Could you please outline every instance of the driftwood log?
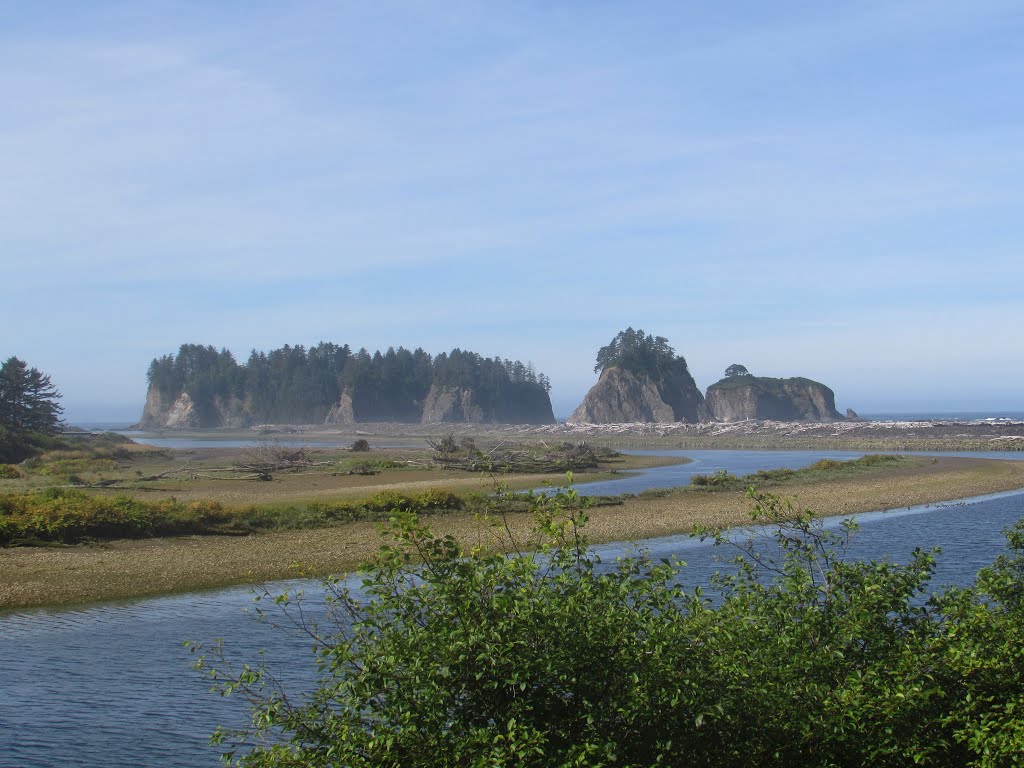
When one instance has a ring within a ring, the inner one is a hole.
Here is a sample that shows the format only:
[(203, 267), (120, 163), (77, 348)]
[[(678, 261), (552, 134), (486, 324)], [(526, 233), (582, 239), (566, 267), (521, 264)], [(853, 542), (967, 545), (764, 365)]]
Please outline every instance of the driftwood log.
[(427, 441), (434, 453), (429, 463), (432, 468), (475, 472), (524, 473), (548, 474), (596, 469), (601, 461), (617, 457), (618, 453), (610, 449), (593, 447), (584, 443), (565, 442), (555, 446), (550, 446), (544, 442), (534, 445), (515, 444), (503, 441), (487, 450), (479, 449), (470, 437), (457, 442), (453, 433), (442, 438)]

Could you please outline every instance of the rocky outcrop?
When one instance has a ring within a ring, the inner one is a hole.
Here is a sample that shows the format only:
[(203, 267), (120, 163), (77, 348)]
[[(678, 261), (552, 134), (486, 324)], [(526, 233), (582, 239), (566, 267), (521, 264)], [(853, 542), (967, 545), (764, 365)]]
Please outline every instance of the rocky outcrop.
[(137, 426), (142, 429), (159, 429), (165, 427), (167, 416), (175, 401), (166, 399), (155, 387), (149, 387), (142, 415)]
[(477, 402), (473, 390), (439, 386), (433, 384), (425, 399), (420, 423), (428, 424), (433, 423), (460, 422), (479, 423), (485, 421), (485, 415), (483, 410)]
[(694, 423), (707, 420), (707, 413), (704, 396), (698, 388), (693, 378), (685, 368), (665, 376), (661, 381), (657, 382), (658, 390), (664, 402), (671, 406), (673, 413), (673, 421)]
[(836, 411), (834, 392), (819, 382), (800, 377), (784, 379), (741, 375), (723, 379), (708, 388), (705, 403), (710, 416), (718, 421), (731, 422), (750, 420), (807, 421), (825, 421), (840, 420), (844, 418)]
[(355, 423), (353, 403), (351, 395), (347, 391), (342, 393), (338, 402), (331, 409), (325, 419), (325, 424), (339, 424), (350, 425)]
[(233, 398), (223, 399), (219, 397), (214, 397), (207, 401), (198, 403), (186, 392), (181, 392), (172, 400), (164, 396), (152, 386), (148, 392), (145, 406), (138, 427), (144, 429), (194, 429), (217, 428), (244, 428), (250, 426), (253, 422), (246, 402)]
[(639, 374), (616, 367), (604, 369), (597, 384), (589, 390), (582, 403), (567, 420), (571, 423), (604, 423), (698, 421), (703, 409), (703, 399), (692, 378), (678, 376), (673, 380), (658, 383), (645, 374)]
[(192, 399), (188, 394), (183, 392), (172, 403), (165, 403), (159, 395), (151, 390), (147, 396), (147, 400), (142, 419), (139, 426), (146, 429), (195, 429), (203, 426), (198, 412)]
[(483, 398), (473, 388), (433, 385), (422, 402), (421, 424), (454, 423), (550, 424), (555, 421), (549, 396), (544, 388), (524, 382), (511, 382), (501, 391), (498, 397)]

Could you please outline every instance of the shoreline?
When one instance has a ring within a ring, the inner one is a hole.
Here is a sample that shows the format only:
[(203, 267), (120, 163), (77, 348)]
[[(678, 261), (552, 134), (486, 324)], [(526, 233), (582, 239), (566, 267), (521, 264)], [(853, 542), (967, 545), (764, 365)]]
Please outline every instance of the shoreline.
[(227, 440), (307, 442), (312, 448), (323, 442), (343, 442), (363, 438), (397, 444), (423, 444), (428, 439), (446, 436), (538, 442), (555, 441), (583, 441), (616, 448), (779, 450), (931, 451), (1024, 452), (1024, 420), (934, 419), (922, 421), (884, 421), (784, 422), (761, 420), (724, 423), (651, 423), (645, 422), (610, 424), (570, 423), (562, 422), (546, 425), (503, 425), (464, 423), (421, 424), (388, 422), (341, 425), (263, 425), (247, 428), (220, 428), (201, 430), (135, 430), (124, 432), (132, 438), (167, 440)]
[[(7, 611), (68, 607), (106, 601), (157, 596), (352, 571), (373, 555), (380, 545), (379, 522), (354, 522), (341, 527), (273, 533), (240, 537), (212, 536), (113, 541), (103, 544), (55, 548), (19, 548), (0, 550), (0, 616)], [(874, 470), (852, 477), (783, 485), (764, 484), (762, 488), (793, 499), (797, 507), (812, 509), (821, 516), (837, 516), (966, 499), (993, 493), (1024, 490), (1024, 462), (943, 457), (913, 461), (898, 469)], [(590, 508), (586, 534), (590, 542), (626, 541), (689, 533), (695, 525), (722, 527), (749, 522), (750, 501), (739, 491), (705, 492), (686, 487), (652, 497), (628, 497), (619, 505)], [(438, 535), (451, 534), (467, 545), (499, 546), (503, 536), (496, 536), (494, 529), (467, 515), (438, 515), (423, 519)], [(527, 541), (533, 520), (527, 513), (507, 516), (507, 530), (519, 541)]]

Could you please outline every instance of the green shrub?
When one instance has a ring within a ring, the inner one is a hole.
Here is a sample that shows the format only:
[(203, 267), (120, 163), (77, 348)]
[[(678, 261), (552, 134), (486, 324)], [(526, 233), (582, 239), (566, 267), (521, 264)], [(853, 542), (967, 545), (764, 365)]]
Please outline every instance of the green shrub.
[(414, 509), (419, 512), (435, 512), (451, 510), (461, 510), (464, 506), (463, 498), (446, 489), (438, 489), (432, 488), (424, 491), (417, 495), (413, 500)]
[(717, 471), (711, 475), (696, 474), (691, 477), (691, 485), (698, 487), (718, 488), (727, 487), (739, 487), (741, 484), (739, 478), (723, 469)]
[(846, 463), (840, 461), (829, 459), (822, 459), (809, 466), (809, 470), (820, 471), (831, 471), (845, 468)]
[(118, 465), (114, 460), (107, 458), (96, 458), (95, 457), (78, 457), (60, 458), (49, 460), (44, 459), (41, 465), (36, 470), (38, 474), (56, 477), (67, 477), (85, 472), (97, 472), (117, 469)]
[[(642, 555), (600, 569), (584, 538), (585, 514), (571, 491), (531, 499), (542, 557), (463, 550), (453, 538), (434, 535), (411, 515), (397, 515), (388, 530), (390, 541), (362, 577), (358, 601), (337, 581), (327, 582), (327, 595), (343, 617), (336, 629), (319, 625), (312, 661), (319, 687), (300, 702), (256, 665), (225, 673), (216, 652), (198, 663), (224, 692), (244, 695), (253, 708), (251, 733), (218, 732), (214, 741), (242, 746), (235, 763), (248, 766), (456, 767), (461, 766), (737, 766), (986, 766), (1019, 765), (1024, 746), (1020, 707), (1024, 680), (1024, 606), (1019, 582), (1024, 571), (1024, 521), (1009, 534), (1010, 552), (979, 574), (977, 587), (928, 594), (935, 559), (918, 550), (907, 564), (846, 561), (841, 557), (852, 523), (835, 533), (771, 495), (754, 495), (754, 522), (774, 528), (775, 549), (756, 549), (756, 543), (719, 538), (720, 545), (736, 546), (741, 566), (716, 578), (717, 601), (680, 586), (682, 563), (654, 562)], [(292, 595), (274, 601), (303, 622)]]
[(760, 470), (752, 475), (748, 475), (744, 480), (752, 480), (766, 482), (776, 481), (774, 482), (784, 481), (791, 478), (798, 473), (794, 470), (786, 468), (781, 469), (765, 470)]
[(869, 454), (857, 459), (852, 463), (863, 466), (875, 466), (884, 464), (895, 463), (902, 461), (903, 457), (899, 455), (884, 454)]
[(307, 505), (307, 509), (314, 518), (327, 522), (347, 522), (365, 519), (369, 516), (364, 508), (355, 503), (339, 501), (337, 502), (314, 502)]
[(409, 511), (414, 508), (414, 500), (409, 496), (400, 492), (391, 490), (383, 490), (366, 499), (363, 503), (364, 507), (373, 512)]
[(21, 473), (15, 466), (8, 464), (0, 464), (0, 479), (16, 479), (22, 477)]

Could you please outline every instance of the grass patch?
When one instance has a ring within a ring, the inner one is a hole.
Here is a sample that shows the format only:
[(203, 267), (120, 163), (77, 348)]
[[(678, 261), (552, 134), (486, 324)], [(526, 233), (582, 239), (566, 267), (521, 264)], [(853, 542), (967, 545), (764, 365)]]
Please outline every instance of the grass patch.
[(257, 506), (233, 506), (210, 500), (183, 501), (173, 498), (155, 501), (143, 500), (122, 494), (110, 497), (91, 495), (74, 488), (51, 488), (40, 492), (0, 495), (0, 547), (53, 543), (72, 544), (89, 541), (192, 535), (241, 535), (260, 532), (310, 529), (363, 520), (383, 520), (396, 510), (410, 511), (425, 515), (459, 512), (469, 508), (479, 508), (489, 502), (480, 493), (466, 498), (444, 489), (431, 488), (415, 494), (386, 490), (359, 500), (318, 501)]
[(691, 479), (691, 487), (702, 491), (743, 490), (751, 486), (764, 487), (809, 482), (850, 475), (880, 468), (895, 468), (907, 462), (907, 456), (872, 454), (851, 460), (843, 461), (824, 459), (799, 470), (785, 468), (759, 471), (740, 477), (721, 470), (709, 475), (694, 475)]
[(44, 463), (32, 464), (33, 460), (29, 461), (28, 466), (37, 474), (49, 477), (68, 478), (76, 474), (89, 473), (97, 473), (119, 469), (119, 465), (115, 460), (108, 458), (82, 457), (80, 458), (55, 458)]

